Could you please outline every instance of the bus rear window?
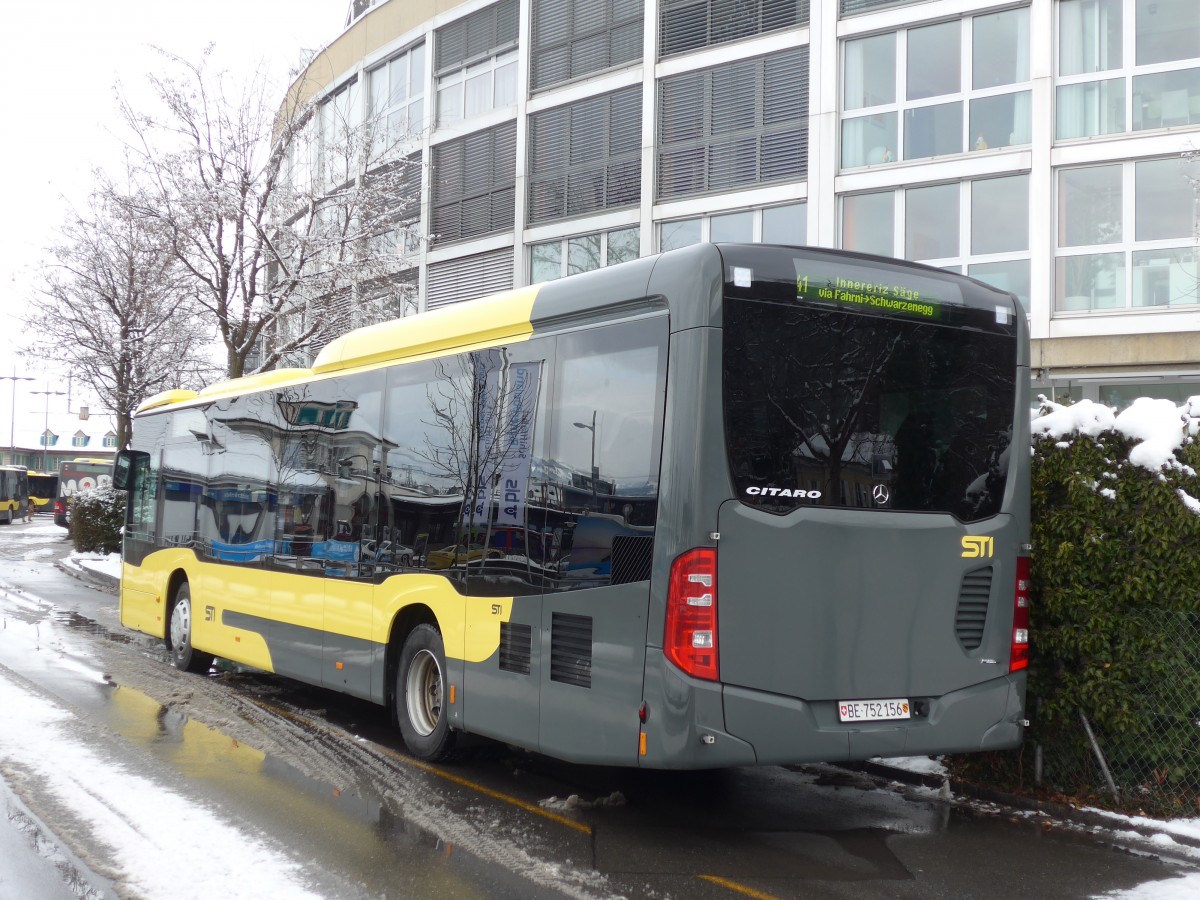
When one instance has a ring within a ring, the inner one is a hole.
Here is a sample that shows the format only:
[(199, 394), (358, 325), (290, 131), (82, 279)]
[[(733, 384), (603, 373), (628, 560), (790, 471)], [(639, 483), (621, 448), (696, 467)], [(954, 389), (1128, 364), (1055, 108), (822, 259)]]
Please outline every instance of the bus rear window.
[(1015, 396), (1016, 341), (1014, 335), (909, 317), (866, 313), (829, 306), (762, 301), (743, 296), (725, 298), (723, 380), (725, 421), (730, 467), (741, 502), (781, 515), (807, 504), (838, 507), (950, 513), (966, 522), (997, 514), (1004, 493)]

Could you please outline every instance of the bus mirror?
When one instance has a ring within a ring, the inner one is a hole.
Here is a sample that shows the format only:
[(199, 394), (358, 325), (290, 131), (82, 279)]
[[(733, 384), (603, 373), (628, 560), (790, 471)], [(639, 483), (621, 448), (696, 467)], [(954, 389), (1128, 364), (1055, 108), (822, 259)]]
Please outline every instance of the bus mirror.
[(123, 450), (118, 452), (114, 461), (113, 476), (112, 481), (114, 488), (121, 490), (130, 490), (133, 485), (136, 464), (138, 457), (148, 458), (148, 454), (141, 451)]

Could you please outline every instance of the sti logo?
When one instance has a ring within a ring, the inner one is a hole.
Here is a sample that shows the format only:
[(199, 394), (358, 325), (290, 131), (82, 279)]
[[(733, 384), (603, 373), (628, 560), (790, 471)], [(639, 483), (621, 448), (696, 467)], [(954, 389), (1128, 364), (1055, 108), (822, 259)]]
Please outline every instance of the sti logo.
[(963, 558), (992, 558), (994, 550), (994, 539), (989, 536), (963, 536), (961, 540)]

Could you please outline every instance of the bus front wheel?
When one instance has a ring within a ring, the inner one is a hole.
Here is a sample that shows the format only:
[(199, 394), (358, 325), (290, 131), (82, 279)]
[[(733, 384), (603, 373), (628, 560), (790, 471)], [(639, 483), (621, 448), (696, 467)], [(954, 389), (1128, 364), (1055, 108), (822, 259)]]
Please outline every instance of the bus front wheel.
[(168, 621), (168, 648), (171, 664), (180, 670), (202, 674), (207, 672), (212, 665), (214, 657), (196, 650), (192, 645), (193, 623), (193, 608), (191, 602), (189, 585), (185, 582), (177, 588)]
[(450, 729), (446, 707), (446, 666), (443, 640), (437, 629), (429, 624), (419, 624), (409, 635), (404, 643), (397, 669), (395, 699), (398, 720), (402, 736), (410, 752), (420, 759), (432, 762), (445, 759), (453, 753), (457, 733)]

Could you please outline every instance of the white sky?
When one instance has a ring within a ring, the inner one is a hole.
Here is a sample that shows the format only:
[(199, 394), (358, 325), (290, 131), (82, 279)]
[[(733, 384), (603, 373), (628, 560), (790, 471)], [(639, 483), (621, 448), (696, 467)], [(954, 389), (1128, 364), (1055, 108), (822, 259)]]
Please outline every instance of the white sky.
[[(200, 2), (164, 2), (160, 0), (52, 0), (5, 0), (0, 18), (0, 117), (5, 136), (0, 145), (0, 333), (19, 336), (26, 347), (36, 347), (36, 338), (22, 334), (18, 323), (35, 285), (34, 274), (69, 204), (82, 207), (91, 189), (95, 167), (117, 172), (121, 157), (114, 85), (119, 79), (128, 97), (146, 95), (145, 73), (165, 69), (153, 46), (196, 61), (207, 44), (214, 43), (219, 64), (233, 73), (252, 72), (262, 63), (282, 92), (304, 49), (318, 50), (342, 33), (348, 0), (204, 0)], [(16, 415), (43, 417), (46, 397), (22, 395), (26, 389), (45, 390), (48, 361), (54, 360), (53, 348), (39, 348), (42, 360), (15, 360), (6, 352), (0, 375), (23, 374), (39, 376), (38, 382), (18, 383)], [(11, 382), (0, 381), (0, 418), (5, 446), (8, 438)], [(66, 397), (52, 397), (51, 412), (66, 410)], [(49, 388), (67, 390), (57, 375)], [(72, 410), (80, 398), (75, 386)]]

